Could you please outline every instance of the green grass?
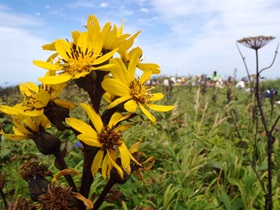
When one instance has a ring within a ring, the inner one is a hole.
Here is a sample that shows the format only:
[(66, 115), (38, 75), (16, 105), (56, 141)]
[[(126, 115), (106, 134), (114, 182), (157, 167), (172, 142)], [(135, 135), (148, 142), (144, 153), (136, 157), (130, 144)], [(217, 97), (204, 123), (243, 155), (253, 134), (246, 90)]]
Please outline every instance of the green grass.
[[(267, 179), (266, 139), (260, 120), (257, 127), (253, 120), (253, 102), (248, 93), (232, 88), (219, 89), (207, 88), (205, 93), (201, 88), (182, 86), (173, 89), (172, 98), (164, 98), (160, 103), (176, 105), (174, 111), (167, 113), (154, 113), (158, 122), (156, 126), (147, 120), (143, 121), (140, 117), (135, 119), (135, 126), (125, 133), (125, 140), (129, 146), (141, 137), (142, 141), (140, 150), (148, 156), (155, 156), (156, 161), (151, 170), (143, 173), (146, 182), (145, 184), (134, 175), (125, 185), (116, 185), (113, 190), (120, 190), (125, 198), (123, 203), (120, 199), (113, 204), (105, 202), (100, 209), (132, 209), (137, 206), (146, 207), (151, 205), (155, 209), (180, 209), (213, 210), (264, 209), (265, 201), (265, 194), (250, 163), (253, 163), (262, 182), (266, 187)], [(52, 157), (43, 156), (38, 153), (32, 141), (15, 142), (4, 140), (1, 144), (1, 169), (7, 180), (3, 190), (9, 202), (22, 195), (28, 197), (27, 184), (19, 176), (18, 172), (21, 165), (28, 158), (37, 156), (51, 169), (55, 169)], [(274, 144), (273, 163), (273, 203), (275, 209), (280, 209), (280, 167), (279, 131), (272, 132), (276, 139)], [(71, 133), (57, 133), (67, 145), (68, 153), (65, 159), (69, 166), (81, 172), (82, 168), (82, 151), (71, 148), (77, 140)], [(280, 113), (280, 105), (271, 106), (268, 98), (263, 104), (268, 124), (270, 128)], [(97, 175), (91, 188), (90, 197), (94, 201), (106, 183), (101, 176)], [(79, 102), (78, 92), (64, 92), (65, 96)], [(72, 116), (80, 118), (86, 117), (80, 108), (73, 112)], [(279, 85), (279, 81), (262, 83), (267, 87)], [(242, 143), (239, 139), (233, 122), (236, 122), (238, 130), (242, 138)], [(73, 178), (78, 185), (81, 177), (77, 176)], [(10, 125), (4, 127), (6, 131), (11, 129)], [(0, 208), (4, 207), (1, 199)], [(83, 100), (86, 96), (82, 94)], [(2, 118), (1, 122), (7, 119)]]

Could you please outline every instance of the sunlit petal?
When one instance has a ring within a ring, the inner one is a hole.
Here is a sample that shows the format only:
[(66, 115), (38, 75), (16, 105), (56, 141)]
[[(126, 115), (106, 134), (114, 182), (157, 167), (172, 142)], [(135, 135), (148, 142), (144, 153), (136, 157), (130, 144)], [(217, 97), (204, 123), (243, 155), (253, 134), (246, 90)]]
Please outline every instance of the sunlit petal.
[(98, 140), (98, 138), (97, 133), (93, 133), (89, 134), (79, 134), (77, 137), (78, 139), (82, 141), (86, 144), (94, 147), (100, 147), (102, 146)]
[(110, 109), (128, 100), (132, 98), (131, 97), (130, 95), (128, 95), (118, 98), (111, 103), (110, 104), (107, 108), (108, 109)]
[(94, 158), (93, 162), (92, 163), (91, 170), (93, 177), (98, 170), (102, 162), (103, 156), (104, 156), (104, 152), (103, 150), (99, 150)]
[(65, 120), (68, 125), (69, 125), (77, 131), (84, 134), (94, 135), (96, 133), (94, 129), (89, 125), (83, 121), (75, 118), (66, 118)]
[(174, 109), (174, 106), (170, 106), (158, 105), (150, 104), (146, 104), (147, 106), (148, 107), (153, 110), (156, 111), (161, 112), (165, 112), (170, 111)]
[(99, 114), (98, 115), (95, 111), (89, 104), (82, 103), (80, 104), (81, 106), (86, 112), (94, 126), (97, 132), (99, 133), (101, 132), (103, 127), (103, 123)]
[(155, 124), (156, 124), (156, 119), (143, 105), (139, 104), (140, 108), (145, 115)]
[(136, 111), (138, 107), (138, 106), (136, 102), (137, 101), (132, 100), (130, 100), (124, 104), (124, 108), (129, 112), (132, 113), (136, 112)]

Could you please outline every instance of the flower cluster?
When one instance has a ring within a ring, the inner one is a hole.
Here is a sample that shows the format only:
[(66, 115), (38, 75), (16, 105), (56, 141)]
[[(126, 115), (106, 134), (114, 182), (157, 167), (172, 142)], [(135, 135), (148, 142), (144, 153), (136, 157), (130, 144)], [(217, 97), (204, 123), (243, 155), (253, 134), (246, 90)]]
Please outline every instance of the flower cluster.
[[(112, 170), (117, 171), (118, 176), (122, 179), (136, 170), (145, 168), (137, 156), (127, 148), (123, 133), (133, 126), (133, 117), (144, 114), (152, 123), (156, 124), (156, 119), (152, 111), (163, 112), (171, 111), (175, 106), (158, 105), (154, 104), (165, 96), (161, 93), (154, 93), (152, 87), (147, 87), (146, 83), (152, 75), (160, 73), (159, 66), (153, 63), (144, 63), (142, 58), (143, 52), (140, 47), (133, 47), (135, 38), (139, 35), (140, 30), (133, 35), (123, 33), (124, 24), (119, 27), (108, 22), (101, 28), (98, 19), (93, 15), (89, 15), (84, 31), (72, 31), (72, 41), (60, 39), (43, 46), (43, 50), (54, 51), (46, 61), (34, 60), (35, 65), (46, 70), (46, 74), (37, 79), (42, 83), (38, 86), (30, 81), (19, 86), (22, 96), (22, 102), (13, 106), (0, 106), (0, 111), (12, 116), (14, 127), (14, 134), (6, 134), (2, 129), (0, 133), (8, 139), (17, 140), (32, 139), (43, 154), (54, 154), (58, 162), (63, 155), (59, 155), (61, 145), (61, 141), (45, 130), (54, 125), (59, 131), (72, 130), (81, 142), (84, 149), (84, 168), (89, 166), (93, 177), (100, 169), (104, 178), (110, 177)], [(72, 102), (59, 99), (59, 95), (71, 81), (88, 93), (90, 103), (81, 103), (80, 105), (88, 115), (89, 123), (70, 116), (70, 111), (76, 107)], [(143, 73), (140, 77), (136, 76), (137, 68)], [(83, 183), (80, 192), (85, 196)], [(83, 180), (87, 180), (88, 175), (83, 175)], [(53, 187), (49, 185), (48, 192)], [(59, 167), (60, 171), (66, 167)], [(83, 171), (90, 170), (87, 168)]]

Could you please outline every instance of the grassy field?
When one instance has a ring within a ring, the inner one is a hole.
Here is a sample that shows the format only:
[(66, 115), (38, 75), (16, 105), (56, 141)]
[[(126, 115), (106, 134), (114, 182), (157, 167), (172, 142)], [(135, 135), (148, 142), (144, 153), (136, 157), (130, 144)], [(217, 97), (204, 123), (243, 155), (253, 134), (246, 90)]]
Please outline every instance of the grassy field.
[[(231, 87), (221, 89), (210, 87), (179, 86), (174, 88), (170, 97), (166, 97), (160, 102), (168, 105), (175, 104), (175, 108), (172, 112), (164, 113), (154, 113), (157, 119), (157, 124), (153, 125), (149, 120), (143, 121), (140, 117), (135, 119), (136, 126), (126, 132), (125, 137), (128, 147), (138, 139), (142, 139), (141, 150), (148, 156), (155, 156), (156, 161), (151, 170), (142, 173), (145, 180), (145, 185), (137, 176), (133, 176), (124, 185), (115, 185), (114, 190), (120, 190), (123, 195), (114, 203), (104, 202), (100, 209), (164, 209), (217, 210), (264, 209), (267, 180), (267, 153), (266, 149), (267, 141), (259, 116), (255, 110), (254, 100), (250, 93)], [(3, 190), (7, 201), (11, 202), (20, 196), (29, 197), (28, 183), (21, 179), (18, 172), (22, 164), (27, 160), (33, 157), (37, 157), (53, 171), (57, 173), (52, 156), (44, 156), (37, 151), (33, 141), (13, 141), (1, 139), (1, 172), (6, 181)], [(280, 209), (280, 160), (279, 133), (280, 127), (279, 122), (272, 134), (276, 139), (273, 145), (273, 201), (274, 209)], [(54, 130), (67, 146), (67, 154), (65, 159), (69, 167), (82, 171), (82, 151), (74, 144), (78, 141), (71, 132), (59, 132)], [(271, 127), (280, 114), (280, 105), (274, 103), (278, 96), (272, 102), (269, 98), (263, 99), (263, 107), (268, 126)], [(86, 100), (86, 95), (72, 85), (62, 92), (62, 97), (78, 103)], [(1, 104), (14, 105), (19, 99), (20, 95), (14, 88), (1, 89)], [(90, 193), (90, 198), (93, 202), (98, 196), (106, 182), (99, 173), (95, 178)], [(1, 128), (10, 133), (12, 127), (10, 119), (1, 113)], [(262, 82), (262, 93), (268, 88), (275, 87), (280, 90), (280, 80)], [(70, 114), (81, 118), (87, 117), (81, 108), (77, 108)], [(75, 182), (79, 183), (81, 177), (73, 176)], [(0, 203), (0, 210), (4, 207), (2, 197)], [(158, 86), (161, 91), (166, 92), (162, 87)], [(59, 182), (65, 182), (62, 177)]]

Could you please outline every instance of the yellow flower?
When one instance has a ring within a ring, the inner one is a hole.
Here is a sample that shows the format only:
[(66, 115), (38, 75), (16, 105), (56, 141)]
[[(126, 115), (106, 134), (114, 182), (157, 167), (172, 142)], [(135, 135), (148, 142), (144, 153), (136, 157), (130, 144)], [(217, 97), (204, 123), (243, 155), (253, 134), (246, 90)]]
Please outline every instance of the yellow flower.
[(67, 118), (66, 123), (76, 130), (81, 133), (76, 137), (82, 141), (86, 144), (91, 146), (100, 148), (94, 158), (91, 169), (93, 175), (97, 172), (102, 162), (102, 174), (105, 179), (109, 175), (112, 168), (115, 167), (122, 178), (123, 176), (123, 172), (120, 166), (116, 165), (117, 151), (120, 151), (122, 169), (123, 168), (128, 175), (131, 171), (130, 164), (130, 160), (132, 160), (138, 164), (139, 164), (137, 160), (131, 155), (124, 142), (122, 138), (122, 132), (128, 129), (131, 125), (117, 125), (122, 121), (128, 118), (130, 115), (124, 116), (117, 112), (113, 114), (108, 124), (109, 125), (104, 125), (101, 118), (90, 105), (81, 103), (81, 105), (88, 115), (95, 129), (86, 123), (80, 120), (73, 118)]
[(71, 109), (75, 108), (75, 105), (70, 102), (58, 99), (57, 98), (58, 94), (62, 91), (67, 84), (65, 83), (57, 85), (46, 85), (42, 84), (41, 86), (35, 85), (37, 84), (30, 82), (25, 83), (27, 84), (20, 84), (19, 87), (21, 93), (23, 97), (23, 101), (20, 103), (12, 107), (3, 105), (4, 106), (0, 106), (0, 111), (1, 111), (7, 114), (14, 115), (18, 115), (18, 114), (26, 116), (33, 116), (33, 117), (42, 115), (44, 113), (44, 109), (48, 106), (49, 102), (52, 101), (56, 104), (65, 108), (69, 108)]
[(45, 115), (42, 115), (34, 117), (29, 117), (17, 115), (18, 116), (12, 116), (12, 121), (14, 125), (13, 128), (14, 134), (6, 134), (2, 129), (0, 132), (5, 138), (12, 140), (23, 140), (32, 139), (34, 135), (35, 134), (40, 132), (40, 128), (48, 128), (51, 126), (49, 121), (46, 117)]
[(131, 58), (127, 68), (120, 58), (112, 59), (111, 58), (110, 62), (116, 64), (111, 68), (111, 72), (114, 78), (107, 78), (102, 82), (102, 86), (104, 90), (110, 93), (111, 95), (118, 96), (108, 107), (108, 110), (124, 102), (124, 108), (129, 112), (133, 113), (137, 111), (137, 108), (140, 108), (143, 113), (154, 123), (156, 123), (156, 118), (145, 108), (147, 107), (155, 111), (164, 112), (172, 110), (175, 106), (170, 106), (156, 105), (151, 102), (157, 101), (163, 98), (165, 96), (161, 93), (152, 93), (150, 92), (152, 88), (148, 89), (146, 88), (145, 83), (150, 77), (152, 73), (152, 70), (148, 70), (143, 72), (142, 76), (138, 79), (135, 78), (136, 67), (138, 59), (142, 52), (139, 50), (135, 50), (131, 57)]
[(48, 103), (51, 98), (49, 94), (46, 90), (41, 89), (35, 84), (31, 82), (27, 82), (26, 84), (20, 84), (19, 87), (21, 93), (23, 97), (23, 102), (12, 107), (6, 106), (0, 106), (1, 111), (11, 115), (15, 115), (19, 114), (27, 116), (39, 116), (43, 114), (44, 112), (44, 108)]
[[(118, 28), (115, 24), (112, 28), (111, 22), (107, 22), (104, 26), (102, 30), (103, 44), (103, 51), (106, 52), (113, 50), (118, 49), (118, 53), (121, 55), (126, 51), (133, 45), (134, 41), (135, 38), (139, 35), (140, 31), (136, 32), (133, 36), (130, 36), (130, 34), (123, 34), (124, 23)], [(89, 33), (95, 33), (95, 27), (97, 30), (101, 28), (100, 27), (97, 18), (93, 15), (88, 16), (87, 27)]]
[[(61, 92), (68, 84), (68, 82), (64, 82), (66, 83), (54, 84), (56, 85), (50, 85), (42, 84), (40, 87), (40, 89), (45, 90), (49, 93), (50, 97), (50, 101), (52, 101), (59, 106), (69, 109), (74, 109), (76, 106), (72, 103), (69, 101), (62, 100), (56, 97), (58, 97), (58, 96)], [(55, 74), (55, 72), (54, 71), (50, 71), (48, 72), (47, 72), (46, 76), (54, 76)]]
[(109, 52), (104, 55), (102, 54), (102, 50), (103, 42), (102, 35), (100, 30), (94, 29), (94, 33), (81, 32), (76, 31), (72, 32), (73, 42), (69, 42), (65, 40), (59, 39), (54, 42), (54, 44), (44, 45), (44, 49), (53, 50), (53, 46), (57, 52), (57, 54), (52, 55), (47, 62), (35, 60), (33, 62), (35, 65), (48, 70), (56, 71), (58, 73), (53, 76), (45, 76), (39, 79), (42, 83), (49, 84), (58, 84), (66, 82), (72, 79), (77, 79), (81, 77), (84, 77), (94, 70), (102, 70), (107, 71), (113, 65), (106, 63), (115, 53), (118, 49)]

